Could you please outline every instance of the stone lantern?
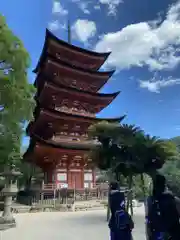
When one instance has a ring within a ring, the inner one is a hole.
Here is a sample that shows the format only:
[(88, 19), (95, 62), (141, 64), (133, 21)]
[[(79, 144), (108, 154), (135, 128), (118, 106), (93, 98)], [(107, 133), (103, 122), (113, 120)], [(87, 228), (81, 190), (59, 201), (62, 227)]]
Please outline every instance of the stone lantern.
[(4, 177), (5, 179), (5, 185), (1, 192), (4, 197), (4, 210), (1, 217), (0, 218), (0, 230), (3, 230), (14, 227), (16, 226), (16, 222), (12, 214), (11, 208), (12, 204), (12, 199), (15, 195), (16, 196), (18, 190), (17, 187), (17, 177), (21, 175), (21, 173), (12, 169), (11, 171), (10, 169), (1, 173), (0, 172), (0, 176)]

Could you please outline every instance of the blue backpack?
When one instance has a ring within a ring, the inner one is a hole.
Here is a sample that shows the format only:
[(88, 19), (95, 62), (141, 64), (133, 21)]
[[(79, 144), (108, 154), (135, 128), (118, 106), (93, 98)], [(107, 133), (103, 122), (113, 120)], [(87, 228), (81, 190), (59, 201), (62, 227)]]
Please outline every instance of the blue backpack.
[(132, 220), (130, 215), (125, 210), (121, 209), (122, 210), (117, 210), (115, 213), (115, 221), (117, 229), (122, 230), (123, 230), (127, 229), (132, 230), (134, 224)]

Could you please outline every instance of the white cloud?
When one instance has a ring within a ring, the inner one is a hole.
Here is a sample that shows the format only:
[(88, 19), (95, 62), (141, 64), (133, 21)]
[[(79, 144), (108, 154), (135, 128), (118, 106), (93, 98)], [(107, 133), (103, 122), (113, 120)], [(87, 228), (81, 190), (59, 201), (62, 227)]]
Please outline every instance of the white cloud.
[(60, 23), (60, 29), (67, 30), (67, 24), (66, 23), (62, 23), (61, 25)]
[(52, 13), (54, 14), (58, 14), (64, 16), (68, 14), (68, 11), (64, 8), (63, 7), (60, 2), (55, 0), (56, 1), (53, 1)]
[[(134, 24), (129, 25), (125, 27), (121, 30), (116, 32), (113, 32), (103, 35), (95, 46), (95, 50), (101, 52), (111, 51), (112, 53), (108, 59), (107, 64), (111, 67), (116, 67), (120, 69), (127, 69), (133, 66), (137, 66), (140, 67), (144, 66), (148, 66), (150, 70), (157, 70), (172, 69), (177, 66), (180, 61), (180, 55), (179, 57), (180, 49), (180, 1), (173, 6), (167, 11), (166, 19), (159, 24), (151, 24), (148, 22), (142, 22)], [(99, 0), (102, 1), (108, 1), (106, 0)]]
[(108, 15), (110, 15), (115, 16), (117, 12), (117, 8), (121, 2), (122, 3), (124, 2), (121, 0), (99, 0), (100, 3), (108, 6)]
[(55, 20), (55, 21), (50, 22), (48, 25), (49, 30), (54, 31), (55, 31), (59, 30), (60, 26), (59, 22), (57, 21), (59, 20)]
[(91, 2), (92, 1), (83, 0), (85, 1), (81, 0), (72, 0), (70, 1), (76, 4), (77, 4), (78, 8), (85, 14), (90, 14), (90, 12), (88, 8), (88, 7)]
[(146, 80), (144, 81), (140, 80), (139, 83), (141, 88), (145, 88), (149, 90), (150, 92), (159, 93), (160, 93), (161, 88), (165, 88), (170, 86), (179, 85), (180, 83), (180, 79), (175, 79), (171, 77), (167, 78), (169, 79), (158, 79), (158, 80), (154, 78), (150, 80)]
[(95, 22), (86, 20), (79, 19), (73, 24), (72, 29), (74, 33), (76, 38), (77, 38), (81, 41), (85, 43), (86, 42), (96, 34), (96, 26)]
[(100, 10), (101, 9), (100, 5), (95, 5), (94, 8), (96, 10)]
[(67, 30), (67, 27), (65, 23), (63, 24), (62, 24), (58, 22), (60, 21), (56, 20), (51, 22), (48, 24), (49, 31), (50, 29), (53, 33), (54, 32), (60, 29)]
[(78, 7), (79, 5), (79, 7), (82, 11), (84, 14), (90, 14), (90, 12), (88, 8), (88, 2), (79, 2)]

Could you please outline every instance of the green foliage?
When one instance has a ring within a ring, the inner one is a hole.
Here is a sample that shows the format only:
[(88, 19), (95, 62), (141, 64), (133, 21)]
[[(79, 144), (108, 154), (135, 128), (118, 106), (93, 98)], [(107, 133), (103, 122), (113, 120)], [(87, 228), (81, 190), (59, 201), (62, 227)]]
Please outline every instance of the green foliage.
[(163, 166), (164, 162), (171, 158), (176, 153), (176, 149), (174, 145), (170, 142), (166, 142), (155, 137), (151, 137), (147, 135), (141, 130), (133, 125), (120, 125), (108, 123), (99, 123), (90, 127), (90, 136), (98, 139), (101, 144), (100, 146), (97, 146), (96, 150), (92, 152), (92, 158), (99, 169), (106, 170), (110, 169), (117, 174), (117, 179), (119, 173), (125, 176), (129, 176), (135, 174), (146, 173), (150, 174)]
[(89, 129), (89, 136), (90, 138), (94, 138), (98, 139), (99, 142), (102, 143), (103, 147), (109, 147), (110, 141), (112, 140), (116, 140), (118, 137), (118, 131), (120, 127), (118, 123), (113, 123), (109, 124), (108, 122), (104, 121), (90, 126)]
[(19, 185), (19, 187), (25, 187), (26, 190), (29, 190), (31, 186), (32, 182), (32, 180), (36, 180), (40, 178), (42, 175), (42, 170), (36, 166), (32, 166), (34, 165), (27, 163), (23, 163), (19, 165), (19, 168), (22, 173), (23, 174), (19, 177), (18, 181)]
[(170, 160), (166, 162), (161, 170), (161, 173), (166, 177), (168, 185), (170, 189), (176, 196), (180, 197), (180, 161), (180, 137), (177, 137), (170, 139), (171, 144), (175, 144), (175, 145), (177, 149), (177, 153), (174, 157), (169, 159)]
[(32, 115), (32, 110), (34, 107), (34, 102), (33, 98), (34, 90), (33, 86), (28, 83), (27, 76), (27, 70), (29, 66), (30, 61), (29, 56), (22, 43), (13, 33), (8, 27), (4, 17), (0, 15), (0, 157), (0, 168), (2, 168), (6, 165), (10, 165), (15, 164), (19, 161), (21, 156), (20, 151), (21, 139), (23, 131), (22, 128), (24, 125), (25, 121), (31, 119)]
[(142, 179), (140, 175), (134, 176), (133, 181), (133, 190), (134, 196), (135, 198), (140, 200), (144, 199), (145, 196), (148, 196), (149, 192), (149, 188), (151, 180), (149, 176), (145, 174), (143, 176), (143, 181), (142, 183)]
[(180, 169), (178, 166), (177, 168), (178, 162), (174, 161), (170, 161), (166, 163), (162, 169), (161, 172), (166, 178), (168, 186), (173, 193), (179, 197), (180, 197)]
[(171, 138), (170, 141), (175, 144), (179, 149), (180, 145), (180, 136), (176, 136), (178, 137)]

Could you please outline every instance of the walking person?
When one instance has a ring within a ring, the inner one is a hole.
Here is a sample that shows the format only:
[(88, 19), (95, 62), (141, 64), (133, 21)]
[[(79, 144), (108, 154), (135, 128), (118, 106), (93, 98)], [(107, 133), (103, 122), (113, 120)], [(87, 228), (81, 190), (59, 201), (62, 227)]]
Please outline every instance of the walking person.
[(147, 200), (146, 213), (146, 222), (147, 236), (148, 240), (164, 240), (168, 239), (175, 240), (180, 240), (180, 228), (179, 215), (176, 206), (176, 202), (174, 197), (171, 193), (167, 192), (165, 192), (166, 188), (166, 181), (165, 177), (159, 174), (157, 174), (153, 180), (153, 191), (152, 196), (149, 196)]
[(134, 228), (134, 224), (131, 217), (125, 209), (125, 200), (124, 193), (120, 192), (120, 187), (119, 189), (118, 183), (115, 182), (110, 184), (109, 202), (111, 214), (111, 217), (109, 223), (110, 232), (111, 240), (132, 240), (132, 229)]

